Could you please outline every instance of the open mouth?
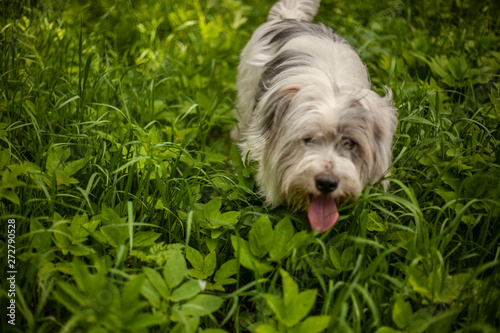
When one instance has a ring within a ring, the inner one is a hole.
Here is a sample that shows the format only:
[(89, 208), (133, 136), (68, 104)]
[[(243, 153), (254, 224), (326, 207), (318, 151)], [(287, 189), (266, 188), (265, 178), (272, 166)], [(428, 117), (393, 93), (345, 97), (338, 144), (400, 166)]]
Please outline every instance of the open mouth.
[(310, 196), (310, 204), (308, 210), (308, 216), (310, 224), (312, 229), (316, 229), (321, 233), (327, 231), (338, 221), (339, 215), (336, 201), (332, 197), (324, 195), (317, 196)]

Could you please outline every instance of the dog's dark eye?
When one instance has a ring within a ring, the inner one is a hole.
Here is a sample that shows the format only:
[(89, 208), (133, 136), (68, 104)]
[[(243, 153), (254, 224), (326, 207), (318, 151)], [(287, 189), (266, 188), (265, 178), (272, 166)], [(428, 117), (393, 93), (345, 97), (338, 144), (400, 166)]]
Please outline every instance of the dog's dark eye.
[(356, 142), (350, 139), (347, 139), (344, 144), (344, 147), (349, 150), (352, 150), (357, 144)]
[(305, 137), (307, 138), (303, 138), (304, 143), (307, 145), (307, 144), (311, 144), (315, 142), (314, 141), (312, 137)]

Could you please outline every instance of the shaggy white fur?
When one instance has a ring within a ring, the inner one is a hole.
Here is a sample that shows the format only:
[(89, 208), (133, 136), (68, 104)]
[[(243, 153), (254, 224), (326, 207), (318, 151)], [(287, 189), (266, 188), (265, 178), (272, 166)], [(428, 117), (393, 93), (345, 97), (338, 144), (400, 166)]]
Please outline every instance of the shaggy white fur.
[(397, 124), (397, 114), (392, 102), (391, 92), (387, 88), (385, 97), (381, 97), (370, 89), (371, 85), (366, 68), (358, 55), (346, 41), (324, 25), (311, 23), (319, 7), (320, 0), (281, 0), (272, 7), (267, 22), (258, 28), (242, 52), (238, 72), (237, 86), (238, 96), (238, 112), (235, 116), (240, 121), (231, 134), (240, 148), (243, 157), (258, 161), (260, 166), (256, 176), (257, 183), (268, 204), (274, 206), (285, 203), (297, 209), (307, 210), (311, 227), (323, 232), (331, 228), (339, 217), (337, 205), (345, 199), (359, 193), (368, 182), (376, 182), (390, 166), (392, 141)]

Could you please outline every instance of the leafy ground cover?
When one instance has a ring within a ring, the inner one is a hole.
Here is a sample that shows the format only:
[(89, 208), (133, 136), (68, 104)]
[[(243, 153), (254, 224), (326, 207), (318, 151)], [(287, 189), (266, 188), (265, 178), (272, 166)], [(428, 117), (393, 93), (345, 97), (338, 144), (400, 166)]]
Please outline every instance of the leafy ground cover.
[[(366, 188), (357, 202), (341, 207), (341, 219), (332, 231), (319, 235), (310, 231), (305, 215), (280, 207), (269, 211), (255, 191), (252, 175), (255, 165), (244, 164), (229, 137), (235, 98), (234, 85), (238, 55), (254, 29), (263, 22), (272, 3), (262, 0), (110, 1), (35, 1), (1, 2), (0, 35), (0, 195), (2, 271), (15, 271), (15, 295), (8, 279), (1, 281), (2, 332), (103, 332), (107, 331), (154, 332), (496, 332), (500, 324), (500, 82), (500, 7), (496, 1), (324, 1), (317, 18), (347, 38), (368, 65), (374, 89), (382, 93), (384, 84), (392, 88), (400, 118), (388, 193), (375, 186)], [(15, 327), (4, 311), (15, 300)], [(8, 261), (11, 248), (15, 246), (15, 262)]]

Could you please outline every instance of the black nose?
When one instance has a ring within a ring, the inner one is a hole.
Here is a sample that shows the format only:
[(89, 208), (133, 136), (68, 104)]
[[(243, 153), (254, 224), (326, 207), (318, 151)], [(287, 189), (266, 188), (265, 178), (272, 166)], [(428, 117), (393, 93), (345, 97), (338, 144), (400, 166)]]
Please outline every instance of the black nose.
[(315, 177), (316, 187), (320, 192), (324, 194), (328, 194), (333, 192), (337, 189), (338, 185), (338, 178), (330, 175), (320, 174)]

